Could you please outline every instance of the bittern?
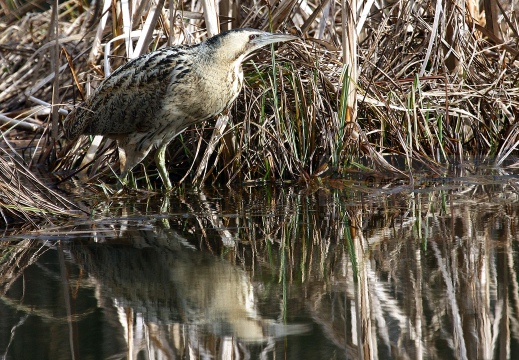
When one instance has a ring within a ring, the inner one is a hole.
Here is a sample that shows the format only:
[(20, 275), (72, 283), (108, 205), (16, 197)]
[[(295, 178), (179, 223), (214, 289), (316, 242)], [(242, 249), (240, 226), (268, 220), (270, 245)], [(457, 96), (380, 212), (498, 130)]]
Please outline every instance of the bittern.
[(157, 148), (155, 162), (164, 186), (168, 190), (173, 188), (165, 166), (165, 153), (168, 144), (188, 126), (214, 117), (229, 107), (239, 94), (243, 83), (242, 61), (254, 51), (268, 44), (293, 40), (295, 36), (283, 34), (275, 34), (248, 28), (228, 30), (194, 46), (185, 45), (163, 48), (136, 58), (121, 66), (102, 82), (91, 96), (72, 111), (65, 120), (65, 134), (68, 139), (75, 139), (83, 134), (92, 135), (101, 135), (117, 140), (121, 170), (121, 178), (125, 179), (128, 172), (145, 158), (153, 147)]

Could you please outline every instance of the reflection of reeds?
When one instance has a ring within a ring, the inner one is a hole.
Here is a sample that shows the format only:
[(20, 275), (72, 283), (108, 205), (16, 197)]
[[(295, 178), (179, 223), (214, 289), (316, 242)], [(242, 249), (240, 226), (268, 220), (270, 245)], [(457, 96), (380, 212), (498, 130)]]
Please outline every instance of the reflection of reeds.
[[(76, 260), (95, 280), (103, 304), (117, 303), (123, 309), (129, 326), (138, 318), (150, 326), (149, 340), (158, 349), (177, 349), (181, 353), (189, 345), (218, 352), (217, 342), (226, 340), (215, 335), (210, 341), (192, 326), (188, 334), (179, 327), (160, 323), (164, 313), (181, 323), (180, 318), (201, 319), (200, 309), (219, 309), (220, 313), (244, 314), (238, 307), (223, 311), (226, 301), (209, 302), (211, 291), (237, 292), (245, 302), (255, 299), (255, 313), (288, 321), (308, 312), (332, 343), (351, 357), (376, 358), (488, 358), (511, 351), (511, 344), (519, 342), (519, 329), (516, 264), (519, 210), (514, 184), (462, 185), (454, 181), (443, 189), (408, 194), (351, 192), (347, 190), (319, 191), (308, 194), (289, 189), (267, 189), (248, 188), (233, 192), (188, 192), (179, 197), (171, 196), (169, 205), (178, 211), (159, 220), (132, 215), (140, 211), (137, 202), (129, 203), (128, 209), (109, 207), (106, 219), (91, 222), (91, 235), (87, 224), (58, 228), (45, 233), (46, 237), (78, 236), (68, 247)], [(19, 276), (38, 255), (33, 243), (20, 243), (20, 249), (5, 247), (1, 273)], [(169, 342), (173, 336), (186, 335), (187, 342), (175, 345)], [(204, 291), (197, 293), (190, 285), (195, 279), (204, 284)], [(283, 350), (275, 346), (270, 351), (290, 351), (290, 338)], [(9, 275), (3, 283), (9, 283), (15, 276)], [(497, 194), (490, 203), (488, 194)], [(225, 279), (231, 283), (215, 284)], [(175, 286), (164, 288), (169, 281)], [(172, 272), (179, 276), (172, 281)], [(228, 320), (235, 326), (242, 323)], [(19, 270), (13, 265), (20, 261)]]
[[(273, 196), (271, 204), (278, 210), (273, 211), (277, 216), (254, 216), (249, 209), (242, 219), (244, 228), (258, 228), (254, 234), (241, 233), (246, 239), (236, 254), (240, 261), (268, 264), (279, 270), (279, 280), (284, 287), (268, 297), (278, 300), (289, 318), (291, 308), (284, 305), (288, 301), (294, 309), (298, 301), (306, 305), (336, 345), (351, 354), (363, 354), (368, 358), (376, 358), (379, 352), (396, 356), (426, 356), (442, 358), (449, 353), (458, 358), (492, 358), (495, 352), (510, 352), (511, 335), (518, 342), (517, 296), (512, 292), (518, 285), (513, 263), (518, 260), (510, 247), (515, 245), (518, 211), (510, 185), (501, 185), (502, 191), (495, 192), (497, 185), (479, 185), (473, 187), (467, 186), (459, 193), (439, 192), (417, 193), (401, 204), (396, 196), (386, 195), (386, 205), (354, 198), (283, 195)], [(305, 300), (287, 297), (284, 289), (297, 284), (304, 285)], [(487, 202), (489, 191), (503, 194), (503, 205)], [(254, 254), (250, 257), (241, 258), (241, 253)], [(472, 194), (467, 200), (463, 192)]]
[(46, 247), (41, 245), (37, 240), (24, 240), (16, 243), (16, 245), (8, 243), (2, 243), (0, 247), (0, 287), (2, 290), (1, 292), (4, 296), (13, 283), (17, 280), (19, 276), (23, 275), (24, 270), (38, 260), (39, 256), (44, 253), (47, 249)]

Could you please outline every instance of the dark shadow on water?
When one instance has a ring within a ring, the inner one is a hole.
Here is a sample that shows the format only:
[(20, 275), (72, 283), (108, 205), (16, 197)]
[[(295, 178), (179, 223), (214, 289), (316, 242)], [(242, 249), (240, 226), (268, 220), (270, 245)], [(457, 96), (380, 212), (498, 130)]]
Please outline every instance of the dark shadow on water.
[(396, 359), (413, 358), (436, 359), (493, 359), (519, 356), (519, 282), (517, 278), (519, 209), (517, 176), (497, 171), (482, 179), (478, 173), (465, 173), (463, 178), (415, 180), (415, 185), (401, 183), (391, 186), (363, 183), (357, 179), (332, 179), (308, 189), (255, 187), (226, 190), (187, 191), (164, 200), (160, 197), (112, 201), (92, 200), (94, 217), (2, 240), (1, 245), (0, 353), (7, 359), (200, 359)]

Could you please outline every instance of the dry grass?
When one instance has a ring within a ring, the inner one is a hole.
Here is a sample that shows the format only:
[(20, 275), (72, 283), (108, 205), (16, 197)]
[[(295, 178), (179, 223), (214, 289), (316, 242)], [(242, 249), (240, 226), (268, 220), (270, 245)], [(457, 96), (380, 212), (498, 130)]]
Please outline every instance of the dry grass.
[[(29, 221), (35, 228), (44, 223), (51, 222), (51, 219), (57, 216), (68, 216), (73, 215), (75, 206), (70, 202), (44, 184), (42, 180), (37, 177), (27, 169), (22, 160), (10, 154), (6, 149), (0, 148), (0, 217), (6, 224), (15, 221)], [(15, 149), (9, 148), (13, 154)]]
[[(36, 3), (8, 5), (2, 2), (0, 28), (0, 118), (3, 134), (14, 126), (34, 140), (25, 162), (45, 166), (66, 177), (83, 167), (85, 176), (109, 192), (117, 159), (114, 145), (104, 140), (85, 138), (74, 144), (66, 144), (61, 138), (59, 108), (63, 114), (100, 82), (104, 76), (130, 58), (158, 47), (200, 41), (217, 28), (248, 26), (275, 31), (288, 29), (303, 36), (301, 41), (282, 45), (273, 57), (265, 50), (244, 65), (248, 78), (244, 91), (230, 112), (230, 122), (218, 121), (215, 130), (212, 122), (190, 128), (170, 145), (168, 166), (173, 180), (197, 183), (294, 180), (308, 183), (328, 175), (343, 176), (349, 171), (363, 169), (411, 175), (418, 168), (441, 174), (447, 173), (450, 166), (473, 156), (500, 166), (515, 165), (519, 131), (515, 116), (519, 114), (518, 49), (517, 3), (493, 9), (497, 12), (491, 17), (471, 2), (448, 2), (444, 9), (436, 9), (437, 3), (387, 2), (377, 6), (369, 1), (355, 14), (343, 14), (339, 3), (282, 1), (271, 3), (254, 1), (240, 2), (222, 1), (219, 6), (220, 18), (211, 9), (210, 2), (199, 1), (171, 2), (142, 0), (125, 7), (122, 2), (97, 1), (91, 9), (77, 1), (66, 1), (48, 10), (32, 11)], [(133, 170), (136, 187), (154, 189), (162, 186), (151, 163)], [(351, 67), (344, 57), (353, 56), (343, 48), (354, 45), (359, 65)], [(343, 22), (351, 16), (356, 19), (357, 37)], [(60, 78), (54, 79), (54, 69), (59, 69)]]

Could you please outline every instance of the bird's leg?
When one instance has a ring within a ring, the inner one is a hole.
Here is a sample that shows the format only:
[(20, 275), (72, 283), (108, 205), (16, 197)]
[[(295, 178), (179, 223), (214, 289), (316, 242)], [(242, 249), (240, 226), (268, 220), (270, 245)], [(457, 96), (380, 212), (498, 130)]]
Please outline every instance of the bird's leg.
[(124, 149), (118, 141), (118, 149), (120, 168), (120, 174), (118, 177), (119, 182), (118, 183), (118, 188), (127, 185), (128, 179), (128, 170), (126, 166), (127, 162), (127, 158), (126, 153)]
[(118, 177), (117, 189), (121, 189), (128, 185), (128, 170), (126, 170), (122, 172)]
[[(170, 197), (168, 196), (163, 196), (162, 199), (162, 203), (160, 208), (160, 212), (163, 213), (168, 213), (170, 208)], [(163, 223), (165, 226), (166, 224), (168, 229), (170, 228), (169, 223), (169, 222), (166, 218), (165, 220), (164, 218)]]
[(124, 186), (129, 186), (128, 178), (128, 174), (130, 170), (131, 170), (144, 159), (151, 149), (152, 147), (152, 143), (129, 143), (123, 139), (120, 142), (118, 138), (118, 145), (120, 166), (121, 174), (119, 177), (120, 183)]
[(160, 145), (160, 146), (157, 150), (155, 156), (155, 162), (160, 176), (166, 191), (169, 191), (173, 189), (171, 182), (169, 178), (169, 175), (166, 170), (165, 159), (165, 154), (167, 147), (168, 143), (164, 143)]

